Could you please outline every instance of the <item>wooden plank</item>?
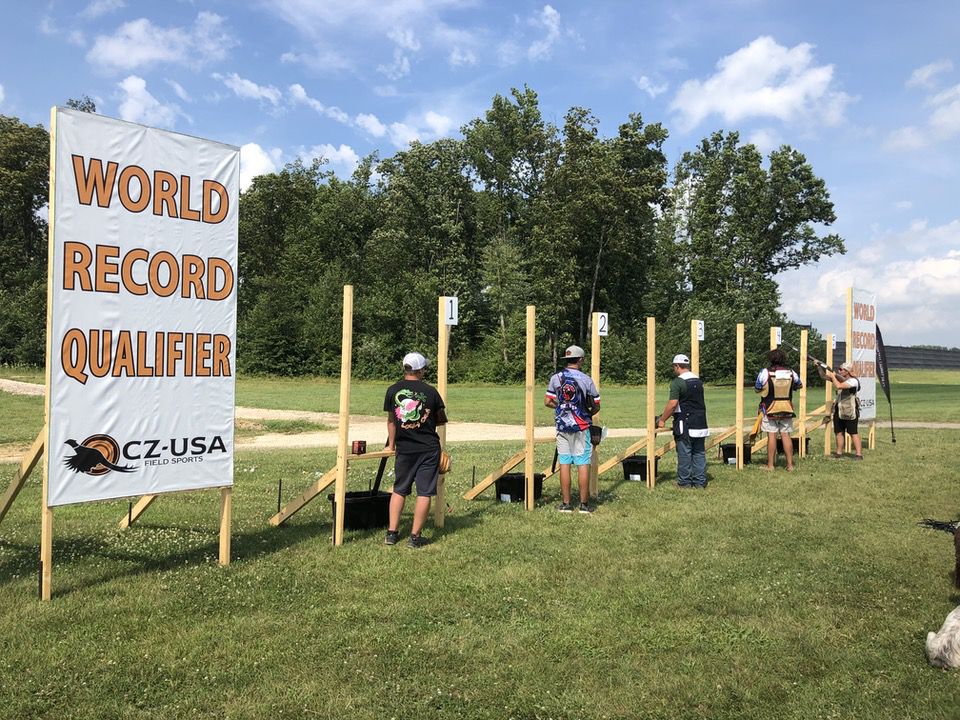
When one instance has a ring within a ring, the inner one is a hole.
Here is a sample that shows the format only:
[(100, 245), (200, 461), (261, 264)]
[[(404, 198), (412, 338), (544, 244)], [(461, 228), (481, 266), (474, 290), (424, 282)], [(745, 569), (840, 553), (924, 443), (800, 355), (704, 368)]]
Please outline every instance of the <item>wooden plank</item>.
[[(448, 350), (449, 346), (449, 327), (445, 320), (445, 298), (441, 295), (438, 299), (438, 339), (437, 362), (437, 390), (445, 405), (447, 400)], [(438, 474), (436, 494), (433, 505), (435, 528), (444, 528), (446, 511), (445, 488), (445, 474)], [(439, 425), (437, 429), (442, 452), (446, 449), (446, 425)]]
[(497, 480), (525, 459), (526, 453), (526, 447), (510, 457), (496, 470), (484, 478), (474, 487), (462, 496), (466, 500), (471, 500), (475, 498)]
[[(51, 376), (53, 364), (53, 328), (52, 308), (53, 308), (56, 224), (55, 220), (57, 137), (57, 107), (51, 108), (48, 215), (48, 244), (46, 322), (46, 359), (45, 367), (44, 428), (45, 432), (49, 432), (49, 420), (51, 412)], [(41, 501), (41, 548), (40, 552), (41, 574), (41, 588), (40, 595), (42, 602), (51, 600), (53, 512), (48, 506), (49, 452), (45, 452), (43, 456), (42, 496)]]
[(656, 364), (655, 344), (656, 322), (654, 317), (647, 317), (647, 349), (646, 356), (647, 370), (646, 403), (647, 453), (646, 481), (648, 489), (654, 489), (656, 482), (655, 472), (656, 464), (655, 458), (656, 444), (656, 424), (651, 427), (656, 413), (655, 402)]
[(735, 422), (736, 452), (736, 468), (741, 471), (744, 467), (744, 453), (743, 449), (744, 429), (743, 415), (744, 411), (745, 341), (745, 327), (744, 323), (738, 323), (736, 329), (736, 346), (737, 350), (736, 371), (736, 418)]
[(799, 440), (799, 456), (802, 460), (806, 455), (806, 423), (807, 415), (806, 411), (807, 395), (807, 350), (809, 331), (805, 329), (800, 333), (800, 356), (799, 360), (800, 366), (800, 374), (801, 386), (799, 396), (800, 413), (799, 411), (800, 424), (798, 436)]
[(534, 475), (534, 401), (536, 321), (535, 306), (529, 305), (526, 308), (526, 341), (525, 356), (526, 360), (525, 377), (525, 439), (524, 462), (525, 490), (525, 509), (531, 511), (535, 508)]
[(271, 517), (269, 521), (271, 525), (278, 526), (298, 512), (318, 495), (335, 482), (337, 477), (337, 467), (335, 466), (329, 470), (317, 481), (299, 496), (285, 505), (280, 511)]
[(221, 491), (219, 539), (219, 565), (224, 566), (229, 565), (231, 557), (231, 529), (232, 507), (232, 487), (223, 487)]
[[(828, 367), (833, 367), (833, 342), (834, 338), (833, 334), (826, 335), (826, 343), (825, 362)], [(828, 426), (824, 432), (824, 455), (828, 457), (831, 453), (833, 438), (832, 427)], [(825, 393), (824, 408), (832, 407), (832, 394), (833, 386), (832, 382), (825, 382)]]
[(606, 461), (598, 467), (598, 473), (602, 474), (619, 464), (628, 457), (647, 446), (647, 439), (644, 438), (633, 443), (627, 448)]
[(737, 432), (737, 428), (735, 427), (727, 430), (717, 435), (709, 437), (705, 443), (705, 450), (712, 448), (718, 445), (728, 438), (732, 436)]
[(348, 465), (359, 461), (375, 459), (380, 459), (386, 457), (392, 457), (395, 455), (395, 451), (385, 450), (381, 450), (360, 454), (355, 454), (349, 455), (347, 459)]
[(126, 529), (135, 522), (158, 497), (156, 494), (152, 494), (143, 496), (135, 503), (130, 511), (122, 518), (118, 524), (119, 529)]
[[(599, 312), (593, 312), (592, 316), (591, 331), (591, 377), (599, 393), (600, 383), (601, 355), (601, 337), (599, 333)], [(592, 447), (591, 458), (588, 480), (589, 496), (595, 499), (599, 494), (599, 454), (596, 447)], [(591, 419), (598, 422), (599, 414)]]
[(337, 453), (335, 497), (336, 501), (333, 540), (335, 546), (341, 546), (343, 541), (346, 487), (347, 475), (347, 452), (349, 424), (352, 365), (352, 344), (353, 286), (345, 285), (343, 291), (343, 304), (341, 374), (339, 413), (339, 427)]
[(37, 436), (27, 453), (23, 457), (12, 482), (0, 500), (0, 523), (1, 523), (33, 470), (42, 457), (46, 439), (47, 430), (45, 426)]

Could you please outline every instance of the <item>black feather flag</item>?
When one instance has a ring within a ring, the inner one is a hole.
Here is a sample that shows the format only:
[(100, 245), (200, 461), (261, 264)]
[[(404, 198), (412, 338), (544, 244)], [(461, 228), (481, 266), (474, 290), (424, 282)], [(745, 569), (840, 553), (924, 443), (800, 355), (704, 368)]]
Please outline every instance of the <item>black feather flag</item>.
[(896, 443), (893, 421), (892, 404), (890, 389), (889, 373), (884, 344), (879, 326), (875, 324), (876, 338), (876, 372), (885, 395), (888, 401), (888, 405), (890, 409), (890, 422), (892, 443)]

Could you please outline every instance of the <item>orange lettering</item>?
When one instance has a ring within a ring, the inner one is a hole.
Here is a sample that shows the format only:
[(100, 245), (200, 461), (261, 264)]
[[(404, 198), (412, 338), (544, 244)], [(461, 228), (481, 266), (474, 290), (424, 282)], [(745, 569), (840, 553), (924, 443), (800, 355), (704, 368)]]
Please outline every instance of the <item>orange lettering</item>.
[(66, 242), (64, 246), (63, 290), (75, 290), (74, 281), (79, 278), (81, 290), (92, 291), (92, 286), (89, 268), (93, 258), (91, 248), (84, 243), (74, 242)]
[(91, 206), (93, 195), (96, 195), (98, 206), (104, 208), (109, 207), (118, 164), (112, 161), (107, 163), (106, 173), (103, 172), (102, 160), (95, 158), (91, 159), (87, 170), (85, 172), (83, 156), (72, 155), (73, 167), (79, 203)]
[[(128, 166), (121, 171), (119, 179), (118, 192), (122, 205), (129, 211), (135, 213), (141, 212), (149, 206), (151, 193), (149, 178), (145, 170), (137, 166)], [(130, 193), (130, 182), (134, 177), (139, 181), (140, 192), (137, 200), (133, 200)]]

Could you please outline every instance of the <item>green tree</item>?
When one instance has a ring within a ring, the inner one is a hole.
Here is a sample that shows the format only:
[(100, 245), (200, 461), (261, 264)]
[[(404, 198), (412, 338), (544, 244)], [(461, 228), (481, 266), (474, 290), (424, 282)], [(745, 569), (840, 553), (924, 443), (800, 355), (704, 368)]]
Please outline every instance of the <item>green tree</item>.
[(0, 245), (0, 362), (41, 364), (44, 360), (45, 316), (46, 297), (47, 223), (41, 213), (48, 200), (49, 174), (49, 134), (42, 126), (27, 126), (16, 118), (0, 115)]

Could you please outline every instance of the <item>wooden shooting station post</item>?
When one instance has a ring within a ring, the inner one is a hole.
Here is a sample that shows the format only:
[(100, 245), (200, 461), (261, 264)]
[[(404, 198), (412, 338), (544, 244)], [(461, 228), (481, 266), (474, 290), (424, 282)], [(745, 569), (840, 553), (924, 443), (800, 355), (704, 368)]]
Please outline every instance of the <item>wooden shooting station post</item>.
[(646, 357), (647, 367), (646, 400), (646, 427), (645, 436), (633, 443), (625, 449), (602, 463), (598, 467), (598, 475), (602, 474), (619, 464), (639, 450), (646, 448), (646, 483), (648, 489), (653, 489), (656, 483), (655, 470), (656, 458), (663, 454), (669, 445), (658, 451), (656, 447), (656, 424), (652, 421), (655, 415), (656, 341), (655, 335), (656, 321), (654, 317), (647, 317), (647, 353)]
[(331, 485), (335, 485), (334, 495), (336, 510), (334, 517), (333, 545), (340, 546), (343, 542), (344, 518), (346, 494), (346, 483), (350, 465), (354, 462), (394, 456), (392, 451), (381, 450), (352, 456), (348, 453), (351, 379), (352, 367), (352, 341), (353, 287), (345, 284), (343, 299), (342, 351), (341, 364), (337, 454), (336, 465), (326, 472), (300, 495), (290, 501), (268, 520), (272, 526), (278, 526), (282, 524), (308, 504)]
[[(535, 406), (534, 399), (536, 379), (535, 374), (535, 346), (536, 308), (532, 305), (526, 307), (526, 340), (525, 345), (526, 355), (525, 378), (525, 439), (524, 448), (508, 458), (497, 468), (486, 476), (476, 485), (462, 496), (467, 500), (472, 500), (523, 461), (524, 465), (525, 508), (532, 511), (535, 507), (534, 490), (534, 464), (535, 460), (534, 451), (536, 442), (555, 442), (555, 438), (534, 439), (534, 412)], [(544, 472), (545, 478), (553, 474), (549, 466)]]
[[(437, 362), (437, 390), (445, 406), (447, 401), (449, 338), (450, 326), (458, 323), (458, 301), (456, 297), (440, 296), (438, 300), (438, 339)], [(445, 474), (441, 472), (438, 476), (436, 496), (434, 504), (434, 523), (436, 528), (444, 528), (446, 511), (445, 488)], [(446, 424), (437, 426), (442, 451), (446, 451)]]
[[(600, 383), (601, 355), (601, 334), (606, 335), (607, 313), (593, 312), (591, 320), (591, 378), (599, 393)], [(597, 498), (599, 494), (599, 454), (597, 450), (597, 446), (592, 447), (589, 480), (589, 493), (591, 498)], [(593, 419), (598, 417), (599, 413)]]
[[(825, 423), (824, 436), (824, 455), (829, 456), (831, 452), (833, 437), (832, 423)], [(829, 333), (826, 337), (826, 343), (825, 364), (829, 367), (833, 367), (833, 357), (834, 335)], [(832, 396), (833, 386), (831, 382), (825, 382), (825, 391), (824, 408), (830, 408), (832, 404)]]
[[(700, 342), (705, 338), (705, 328), (703, 320), (692, 319), (690, 327), (691, 341), (691, 350), (690, 355), (691, 371), (700, 378)], [(738, 426), (734, 422), (734, 426), (719, 434), (710, 436), (705, 442), (704, 450), (718, 446), (725, 440), (735, 435), (741, 438), (740, 442), (742, 448), (742, 417), (739, 426), (741, 431), (738, 436)], [(742, 404), (742, 382), (739, 388)], [(675, 447), (675, 441), (673, 441), (671, 447)]]
[(745, 326), (742, 322), (736, 325), (736, 350), (737, 354), (736, 371), (735, 429), (736, 447), (736, 468), (741, 471), (744, 467), (744, 386), (745, 364)]

